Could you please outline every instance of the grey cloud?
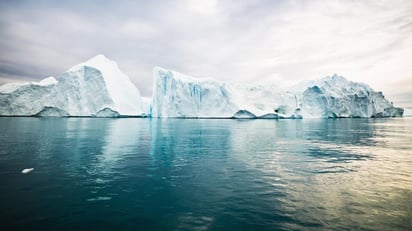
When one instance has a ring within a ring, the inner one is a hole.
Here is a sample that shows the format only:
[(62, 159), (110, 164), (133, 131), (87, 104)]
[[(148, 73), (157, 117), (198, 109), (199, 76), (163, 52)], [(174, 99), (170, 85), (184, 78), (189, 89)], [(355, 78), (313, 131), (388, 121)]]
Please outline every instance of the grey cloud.
[[(320, 77), (338, 72), (351, 73), (347, 77), (355, 81), (368, 80), (364, 76), (372, 70), (378, 74), (381, 67), (376, 67), (376, 63), (384, 64), (387, 59), (396, 60), (402, 50), (409, 49), (411, 10), (412, 4), (407, 1), (387, 1), (382, 4), (371, 1), (358, 2), (354, 1), (272, 1), (268, 0), (228, 1), (199, 1), (210, 6), (193, 5), (196, 1), (47, 1), (0, 1), (0, 78), (39, 79), (49, 75), (58, 76), (72, 66), (100, 53), (116, 61), (122, 69), (140, 89), (144, 96), (151, 95), (152, 77), (152, 67), (157, 65), (200, 77), (206, 76), (231, 81), (254, 82), (278, 82), (282, 84)], [(386, 67), (401, 70), (410, 85), (412, 77), (403, 64)]]

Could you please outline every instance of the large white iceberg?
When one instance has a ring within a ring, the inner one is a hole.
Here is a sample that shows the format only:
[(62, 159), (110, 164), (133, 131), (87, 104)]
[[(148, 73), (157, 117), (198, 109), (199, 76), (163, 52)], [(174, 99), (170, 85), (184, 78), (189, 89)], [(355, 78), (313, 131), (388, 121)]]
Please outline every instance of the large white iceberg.
[(129, 116), (141, 116), (175, 118), (249, 118), (273, 119), (292, 118), (325, 118), (348, 117), (385, 117), (402, 116), (403, 109), (394, 107), (380, 92), (376, 92), (366, 84), (351, 82), (340, 76), (335, 75), (321, 79), (302, 83), (288, 89), (284, 90), (274, 85), (247, 85), (235, 83), (227, 83), (211, 79), (196, 78), (173, 71), (155, 67), (153, 71), (153, 98), (141, 97), (139, 91), (125, 74), (121, 72), (117, 64), (101, 54), (85, 62), (77, 65), (64, 72), (58, 80), (53, 77), (49, 77), (39, 82), (21, 83), (11, 83), (0, 86), (0, 116), (55, 116), (59, 117), (72, 116), (114, 117)]
[(177, 72), (156, 67), (153, 71), (154, 78), (153, 93), (153, 100), (149, 112), (152, 117), (202, 118), (262, 118), (266, 119), (287, 118), (325, 118), (348, 117), (385, 117), (402, 116), (403, 109), (393, 107), (392, 103), (385, 99), (382, 93), (373, 91), (368, 85), (361, 83), (355, 83), (347, 80), (343, 77), (335, 75), (318, 80), (306, 82), (293, 87), (289, 91), (285, 91), (273, 85), (259, 86), (254, 86), (226, 83), (210, 79), (204, 79), (194, 78)]
[(47, 78), (37, 83), (14, 83), (6, 84), (0, 87), (0, 115), (5, 116), (30, 116), (34, 115), (41, 116), (108, 116), (110, 117), (123, 115), (126, 116), (139, 116), (144, 115), (144, 110), (139, 91), (133, 84), (127, 76), (121, 72), (117, 64), (102, 55), (98, 55), (83, 63), (77, 65), (71, 68), (63, 74), (58, 81), (52, 77)]
[(375, 117), (391, 117), (402, 116), (403, 109), (394, 107), (383, 95), (382, 92), (376, 92), (366, 84), (349, 81), (343, 77), (336, 75), (297, 85), (293, 88), (297, 97), (299, 106), (301, 108), (302, 116), (306, 118), (311, 117), (319, 118), (354, 117), (360, 117), (364, 118)]

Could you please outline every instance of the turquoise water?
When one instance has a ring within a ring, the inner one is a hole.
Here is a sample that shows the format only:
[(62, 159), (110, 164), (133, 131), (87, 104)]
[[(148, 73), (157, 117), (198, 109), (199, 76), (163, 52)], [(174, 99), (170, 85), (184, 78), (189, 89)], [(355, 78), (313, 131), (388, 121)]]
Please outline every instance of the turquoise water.
[[(410, 230), (412, 223), (412, 118), (382, 119), (287, 120), (240, 120), (140, 119), (136, 118), (112, 119), (69, 118), (0, 118), (0, 230), (245, 230)], [(35, 168), (30, 174), (20, 174), (23, 168)]]

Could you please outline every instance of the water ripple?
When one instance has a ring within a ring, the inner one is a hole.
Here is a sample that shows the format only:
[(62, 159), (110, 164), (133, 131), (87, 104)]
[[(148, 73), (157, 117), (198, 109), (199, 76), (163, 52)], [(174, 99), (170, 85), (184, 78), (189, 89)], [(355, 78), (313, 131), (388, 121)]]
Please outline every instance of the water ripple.
[[(412, 168), (411, 119), (288, 120), (277, 121), (265, 120), (178, 120), (134, 119), (98, 119), (76, 118), (51, 120), (31, 118), (0, 118), (0, 179), (3, 185), (0, 197), (1, 230), (22, 229), (29, 226), (35, 229), (68, 229), (75, 230), (90, 229), (111, 230), (120, 228), (127, 230), (350, 230), (407, 230), (411, 227), (412, 213)], [(24, 166), (31, 166), (37, 170), (25, 176), (19, 173)]]

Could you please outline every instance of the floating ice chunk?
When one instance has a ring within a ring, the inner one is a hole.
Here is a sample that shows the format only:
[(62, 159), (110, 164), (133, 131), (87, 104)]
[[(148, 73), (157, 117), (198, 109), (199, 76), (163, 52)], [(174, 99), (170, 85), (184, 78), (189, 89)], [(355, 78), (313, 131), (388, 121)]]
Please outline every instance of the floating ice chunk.
[(113, 197), (109, 197), (99, 196), (100, 197), (92, 198), (87, 199), (87, 201), (100, 201), (111, 200), (112, 198)]
[(24, 169), (20, 172), (23, 174), (27, 174), (33, 171), (35, 169), (33, 168), (28, 168)]

